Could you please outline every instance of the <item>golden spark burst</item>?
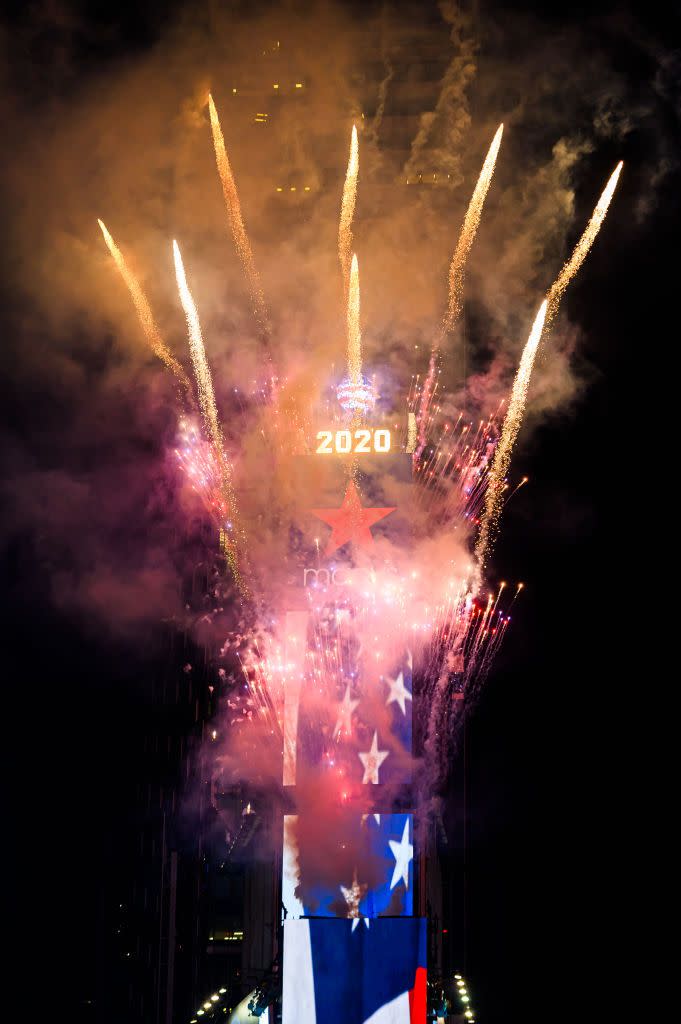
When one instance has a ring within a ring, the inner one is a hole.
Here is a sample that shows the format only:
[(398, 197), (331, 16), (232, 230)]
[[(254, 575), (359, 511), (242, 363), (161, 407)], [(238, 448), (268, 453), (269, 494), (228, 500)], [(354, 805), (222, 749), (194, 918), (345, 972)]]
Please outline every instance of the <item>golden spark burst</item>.
[(485, 199), (489, 190), (503, 134), (503, 122), (497, 130), (488, 151), (466, 212), (460, 234), (450, 263), (448, 289), (448, 302), (440, 333), (433, 343), (429, 363), (429, 368), (424, 382), (419, 405), (419, 453), (424, 449), (426, 438), (426, 424), (428, 408), (432, 399), (440, 346), (445, 334), (453, 328), (461, 314), (463, 306), (465, 267), (479, 226)]
[(461, 314), (463, 307), (464, 275), (465, 268), (479, 225), (484, 204), (492, 179), (503, 133), (503, 122), (498, 128), (490, 146), (467, 210), (457, 244), (450, 264), (448, 304), (443, 326), (445, 331), (451, 330)]
[(355, 868), (353, 874), (353, 879), (351, 887), (340, 886), (341, 892), (346, 902), (348, 909), (346, 914), (347, 918), (360, 918), (359, 906), (362, 899), (367, 891), (368, 887), (365, 883), (361, 885), (358, 882), (357, 869)]
[(353, 125), (349, 158), (343, 190), (339, 225), (338, 242), (338, 251), (343, 279), (344, 291), (347, 295), (350, 279), (352, 252), (352, 224), (356, 201), (359, 161), (357, 128)]
[(417, 423), (415, 413), (409, 411), (408, 416), (407, 441), (405, 451), (413, 454), (416, 449), (417, 437)]
[[(189, 288), (178, 243), (173, 240), (173, 251), (176, 277), (179, 295), (187, 321), (191, 359), (196, 381), (200, 407), (205, 426), (213, 446), (220, 470), (222, 488), (232, 524), (232, 537), (236, 536), (238, 532), (236, 527), (237, 513), (236, 501), (231, 481), (231, 468), (225, 452), (222, 433), (219, 422), (211, 373), (206, 356), (198, 312)], [(245, 594), (245, 585), (240, 574), (236, 556), (234, 540), (227, 552), (227, 557), (240, 590)]]
[(170, 352), (162, 339), (147, 299), (137, 279), (129, 267), (103, 221), (98, 218), (98, 222), (107, 246), (120, 274), (126, 285), (130, 294), (146, 339), (154, 353), (178, 379), (189, 394), (191, 391), (191, 384), (183, 368)]
[(513, 447), (521, 425), (527, 397), (527, 393), (537, 349), (540, 341), (547, 311), (547, 300), (543, 300), (523, 352), (513, 384), (510, 401), (488, 479), (484, 509), (475, 551), (479, 587), (480, 577), (497, 531), (499, 518), (503, 504), (504, 482), (509, 468)]
[(268, 333), (269, 321), (264, 295), (243, 220), (238, 192), (226, 150), (224, 139), (215, 105), (211, 94), (209, 93), (208, 100), (210, 119), (217, 166), (220, 177), (232, 235), (247, 279), (256, 318), (263, 332)]
[(360, 296), (359, 273), (357, 256), (353, 253), (351, 265), (347, 305), (347, 351), (348, 375), (352, 385), (359, 385), (362, 380), (362, 361), (360, 315)]
[(187, 283), (184, 267), (178, 243), (173, 240), (173, 251), (176, 277), (178, 290), (188, 326), (190, 354), (196, 381), (200, 408), (208, 434), (213, 444), (218, 458), (222, 458), (223, 450), (223, 440), (219, 423), (212, 379), (206, 356), (198, 312)]
[(555, 282), (551, 287), (547, 295), (548, 309), (546, 320), (547, 328), (555, 316), (561, 299), (566, 288), (583, 263), (600, 229), (615, 191), (624, 161), (620, 161), (611, 175), (586, 227), (570, 257), (563, 267)]

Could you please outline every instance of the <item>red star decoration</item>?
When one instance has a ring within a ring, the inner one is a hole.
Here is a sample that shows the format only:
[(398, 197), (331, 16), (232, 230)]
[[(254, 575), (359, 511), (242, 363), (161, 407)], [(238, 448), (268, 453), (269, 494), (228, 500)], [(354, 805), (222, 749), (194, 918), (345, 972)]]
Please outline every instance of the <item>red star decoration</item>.
[(331, 526), (332, 532), (325, 550), (327, 556), (351, 540), (362, 547), (372, 546), (374, 542), (370, 527), (394, 511), (397, 507), (369, 508), (362, 507), (358, 493), (354, 484), (351, 480), (348, 484), (342, 506), (337, 509), (311, 509), (313, 514)]

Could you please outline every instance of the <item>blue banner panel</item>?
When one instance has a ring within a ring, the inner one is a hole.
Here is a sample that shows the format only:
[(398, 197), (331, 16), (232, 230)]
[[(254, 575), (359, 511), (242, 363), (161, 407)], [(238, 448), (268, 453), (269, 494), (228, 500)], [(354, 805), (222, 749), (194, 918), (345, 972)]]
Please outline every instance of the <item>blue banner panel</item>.
[(283, 990), (283, 1024), (426, 1024), (426, 920), (422, 918), (402, 918), (346, 921), (319, 918), (286, 921), (284, 927)]
[(282, 867), (282, 903), (286, 917), (346, 917), (411, 916), (413, 912), (414, 867), (413, 860), (413, 815), (406, 813), (378, 814), (369, 814), (349, 827), (343, 818), (335, 829), (332, 822), (321, 835), (317, 822), (302, 815), (285, 815)]

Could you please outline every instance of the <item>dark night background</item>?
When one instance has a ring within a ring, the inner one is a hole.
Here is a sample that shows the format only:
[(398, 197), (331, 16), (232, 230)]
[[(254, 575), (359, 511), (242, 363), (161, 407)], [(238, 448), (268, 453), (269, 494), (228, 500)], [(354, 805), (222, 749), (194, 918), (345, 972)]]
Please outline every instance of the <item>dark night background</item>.
[[(494, 561), (498, 579), (523, 580), (527, 586), (514, 611), (514, 623), (468, 726), (460, 761), (466, 774), (468, 818), (466, 964), (480, 1022), (614, 1019), (597, 1015), (617, 983), (602, 962), (616, 932), (627, 929), (630, 906), (622, 891), (623, 860), (638, 809), (629, 804), (636, 767), (632, 760), (641, 679), (634, 637), (639, 568), (651, 558), (648, 521), (653, 470), (633, 448), (652, 443), (647, 395), (666, 359), (670, 332), (663, 313), (678, 292), (676, 246), (680, 178), (676, 159), (656, 192), (656, 207), (639, 223), (629, 213), (649, 172), (647, 126), (592, 154), (588, 181), (578, 180), (575, 226), (587, 221), (596, 188), (621, 156), (626, 165), (605, 229), (564, 303), (582, 333), (574, 359), (588, 369), (588, 382), (568, 412), (547, 416), (535, 430), (520, 435), (513, 466), (531, 482), (508, 507)], [(69, 1015), (84, 998), (105, 1002), (111, 979), (108, 908), (116, 901), (120, 833), (129, 826), (129, 804), (136, 773), (137, 680), (148, 668), (143, 643), (104, 633), (53, 605), (44, 579), (50, 562), (37, 539), (11, 516), (2, 537), (4, 652), (6, 784), (5, 836), (18, 861), (5, 885), (15, 906), (18, 956), (30, 962), (54, 1013)], [(529, 9), (543, 21), (576, 25), (586, 21), (636, 95), (647, 92), (654, 67), (635, 44), (636, 29), (669, 48), (675, 92), (660, 98), (655, 120), (678, 142), (681, 56), (671, 45), (680, 39), (678, 5), (513, 4), (495, 5), (504, 11)], [(16, 379), (12, 355), (14, 339), (21, 343), (22, 297), (3, 289), (0, 323), (3, 373), (2, 436), (9, 452), (16, 439), (58, 468), (70, 435), (57, 427), (69, 413), (44, 377)], [(174, 6), (158, 3), (130, 5), (67, 4), (92, 31), (75, 37), (68, 88), (86, 89), (93, 70), (152, 47)], [(3, 38), (13, 90), (23, 75), (37, 105), (62, 86), (52, 46), (51, 7), (6, 5)], [(601, 991), (587, 1000), (579, 977), (598, 975)], [(26, 25), (41, 16), (44, 26), (25, 47)], [(461, 814), (457, 795), (449, 813)]]

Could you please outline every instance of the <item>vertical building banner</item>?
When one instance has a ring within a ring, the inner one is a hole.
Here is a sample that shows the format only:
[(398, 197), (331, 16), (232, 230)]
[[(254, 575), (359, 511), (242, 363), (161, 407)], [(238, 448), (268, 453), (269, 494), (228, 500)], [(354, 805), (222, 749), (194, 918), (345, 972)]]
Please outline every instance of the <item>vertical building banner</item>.
[(426, 920), (414, 917), (414, 815), (394, 810), (353, 816), (352, 801), (365, 786), (367, 794), (394, 793), (412, 778), (412, 658), (404, 622), (392, 611), (389, 625), (381, 602), (399, 589), (411, 538), (411, 456), (391, 451), (390, 430), (356, 430), (364, 447), (355, 459), (344, 455), (347, 431), (320, 431), (317, 453), (298, 458), (293, 492), (301, 496), (290, 556), (291, 601), (285, 623), (284, 784), (309, 794), (322, 777), (331, 782), (339, 807), (337, 827), (327, 821), (323, 834), (315, 826), (313, 809), (303, 806), (283, 820), (282, 911), (284, 919), (283, 1024), (426, 1024)]
[(284, 933), (282, 1024), (422, 1024), (426, 1024), (426, 920), (422, 918), (376, 919), (370, 922), (370, 927), (354, 927), (355, 922), (318, 918), (285, 921)]

